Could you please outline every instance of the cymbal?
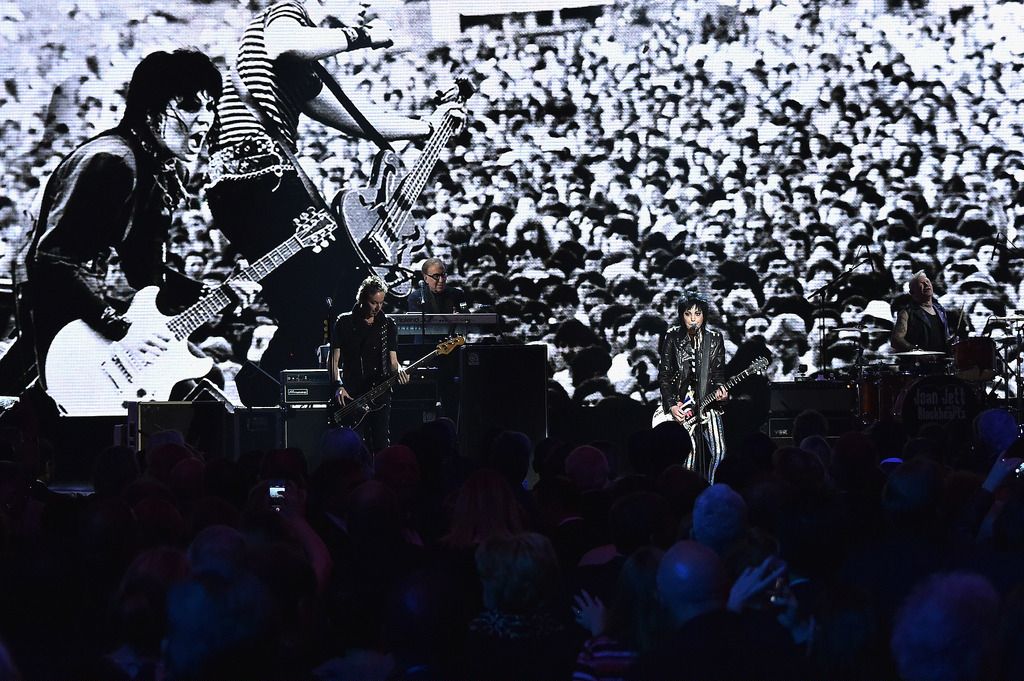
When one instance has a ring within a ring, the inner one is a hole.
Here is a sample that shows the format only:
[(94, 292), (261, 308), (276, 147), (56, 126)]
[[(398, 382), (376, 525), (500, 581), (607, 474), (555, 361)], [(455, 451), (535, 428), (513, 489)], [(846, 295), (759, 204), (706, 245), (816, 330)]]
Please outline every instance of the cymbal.
[(937, 351), (915, 350), (902, 352), (894, 353), (896, 357), (912, 358), (944, 356), (945, 353)]
[(836, 327), (827, 330), (827, 333), (833, 334), (842, 332), (845, 333), (853, 333), (873, 335), (889, 335), (891, 331), (877, 327), (866, 327), (856, 326), (854, 327)]

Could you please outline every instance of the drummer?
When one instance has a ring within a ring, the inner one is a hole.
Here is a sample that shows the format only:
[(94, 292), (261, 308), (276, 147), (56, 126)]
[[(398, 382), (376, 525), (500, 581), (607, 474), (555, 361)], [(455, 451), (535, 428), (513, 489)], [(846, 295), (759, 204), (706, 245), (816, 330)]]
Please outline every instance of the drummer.
[(933, 284), (924, 271), (918, 271), (909, 282), (909, 289), (911, 300), (906, 306), (898, 310), (890, 341), (893, 348), (896, 352), (919, 350), (948, 353), (950, 349), (949, 343), (950, 335), (947, 312), (934, 296)]

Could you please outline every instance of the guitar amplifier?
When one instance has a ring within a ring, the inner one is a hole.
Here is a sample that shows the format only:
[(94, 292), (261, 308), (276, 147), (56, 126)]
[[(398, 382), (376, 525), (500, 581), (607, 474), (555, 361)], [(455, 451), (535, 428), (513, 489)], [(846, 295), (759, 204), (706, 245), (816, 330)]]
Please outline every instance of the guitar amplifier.
[(793, 424), (795, 417), (805, 410), (813, 410), (819, 412), (826, 418), (828, 425), (828, 436), (837, 436), (856, 427), (855, 416), (857, 409), (857, 387), (854, 383), (846, 381), (827, 381), (807, 380), (791, 382), (775, 382), (771, 384), (771, 398), (768, 425), (769, 437), (785, 441), (788, 445), (793, 433)]
[(328, 369), (295, 369), (281, 371), (281, 396), (284, 404), (327, 404), (334, 396)]

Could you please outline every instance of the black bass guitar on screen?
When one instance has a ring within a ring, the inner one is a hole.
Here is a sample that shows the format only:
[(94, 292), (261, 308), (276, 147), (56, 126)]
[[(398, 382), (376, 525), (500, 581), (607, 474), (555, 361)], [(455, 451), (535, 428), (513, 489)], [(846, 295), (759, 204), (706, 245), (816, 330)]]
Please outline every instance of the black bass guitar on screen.
[[(333, 197), (332, 208), (346, 228), (347, 235), (362, 266), (369, 269), (386, 282), (391, 295), (402, 298), (411, 291), (413, 278), (418, 272), (412, 266), (416, 260), (423, 258), (426, 235), (418, 224), (409, 218), (441, 154), (459, 129), (459, 119), (450, 111), (426, 141), (423, 151), (409, 172), (402, 177), (403, 164), (399, 155), (391, 150), (380, 150), (373, 162), (369, 187), (345, 190)], [(440, 102), (465, 101), (474, 93), (468, 79), (460, 78), (452, 88), (440, 96)]]

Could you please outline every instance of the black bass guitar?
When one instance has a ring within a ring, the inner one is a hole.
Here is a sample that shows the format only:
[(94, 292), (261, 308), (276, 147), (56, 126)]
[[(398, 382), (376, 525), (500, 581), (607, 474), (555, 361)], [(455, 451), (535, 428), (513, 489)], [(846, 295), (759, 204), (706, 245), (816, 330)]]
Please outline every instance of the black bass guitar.
[[(354, 428), (360, 424), (367, 414), (384, 406), (377, 401), (389, 391), (398, 378), (398, 374), (394, 373), (390, 376), (337, 409), (330, 415), (329, 422), (333, 426)], [(465, 336), (459, 335), (440, 342), (434, 350), (408, 366), (407, 370), (413, 369), (423, 364), (435, 356), (446, 355), (465, 344)]]

